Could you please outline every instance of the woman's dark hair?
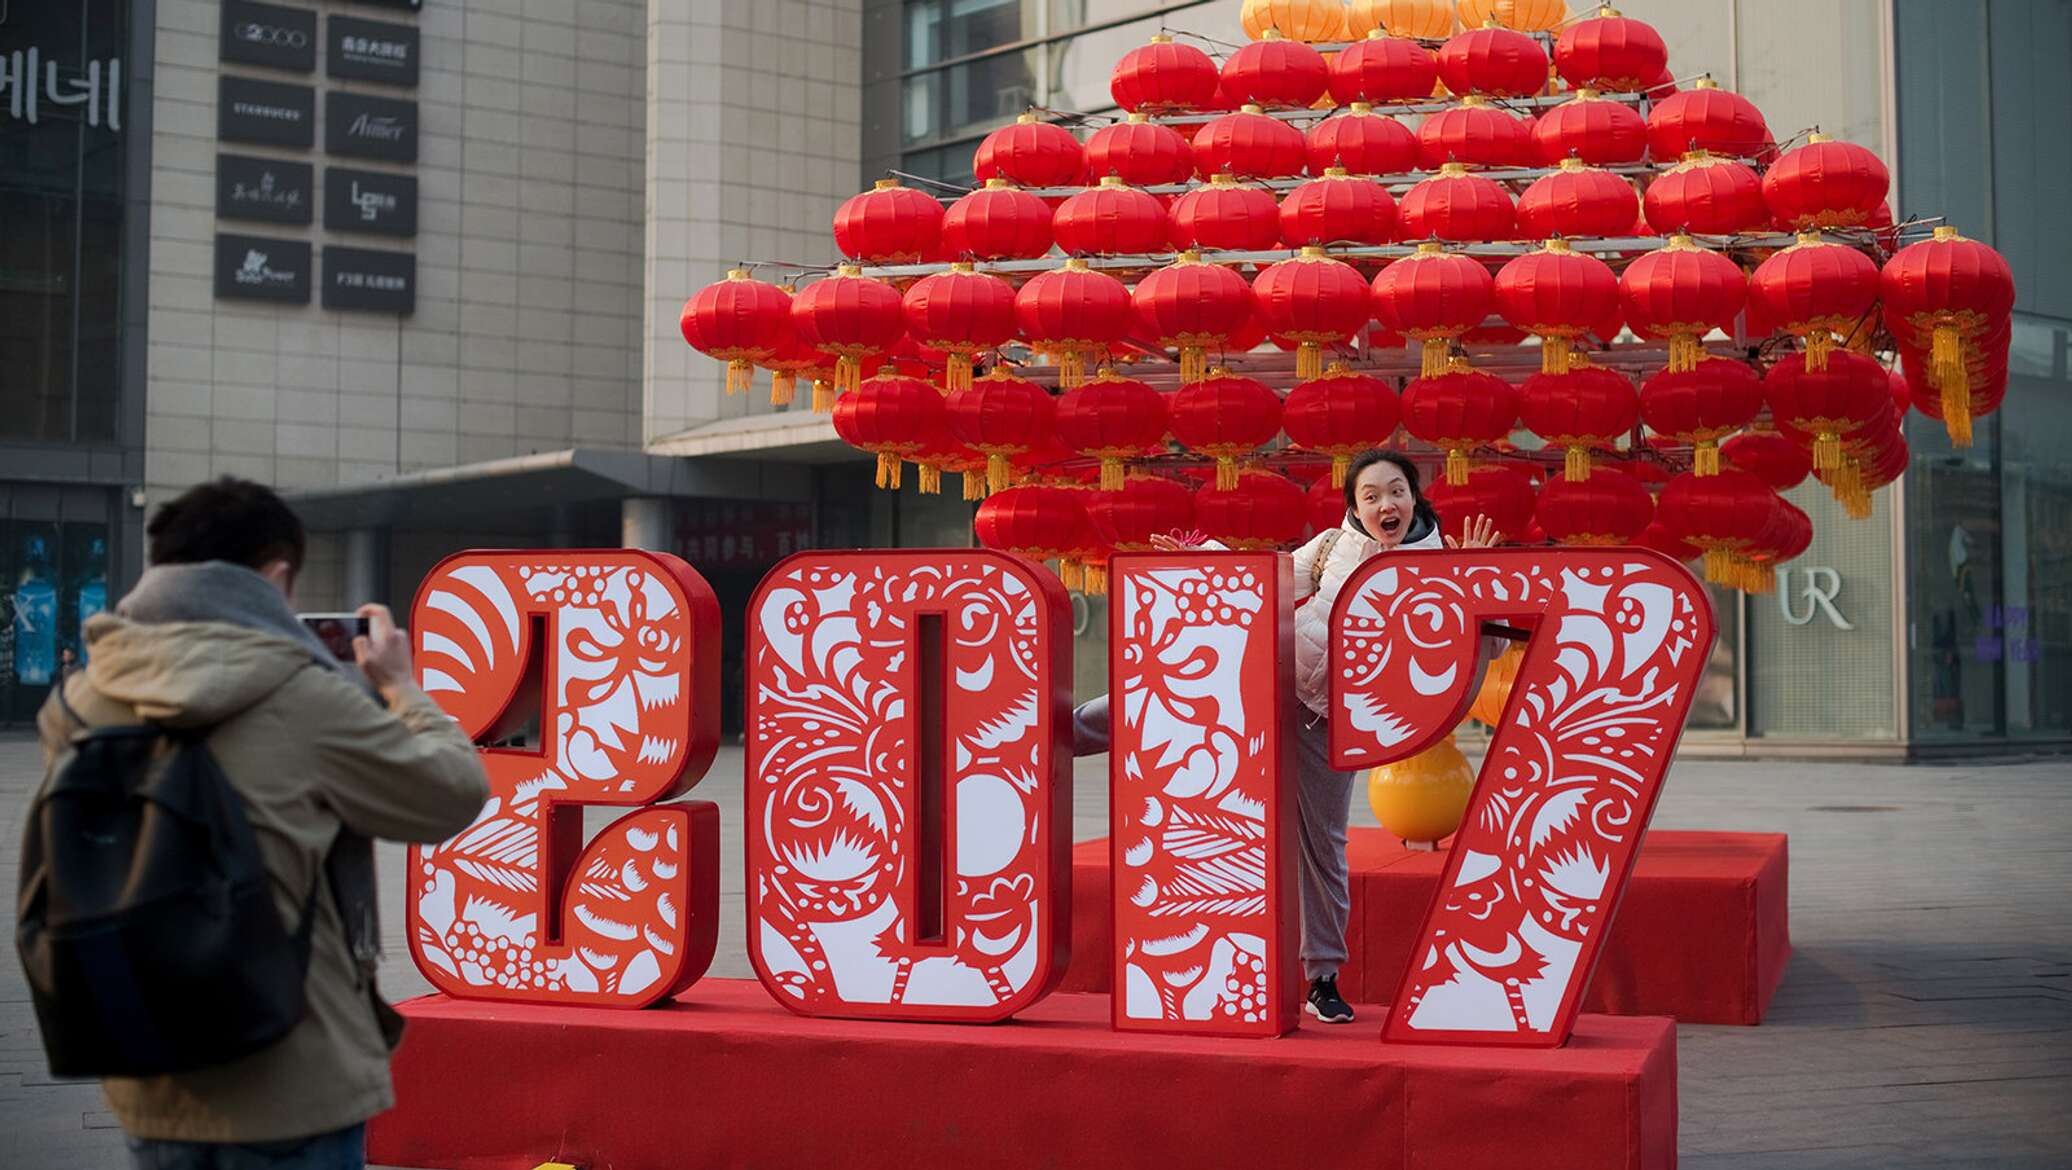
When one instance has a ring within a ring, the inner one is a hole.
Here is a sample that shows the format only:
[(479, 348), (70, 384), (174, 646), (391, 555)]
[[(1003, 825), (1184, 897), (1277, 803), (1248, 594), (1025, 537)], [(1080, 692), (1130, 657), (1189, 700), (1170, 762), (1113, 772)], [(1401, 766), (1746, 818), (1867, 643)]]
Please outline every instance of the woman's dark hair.
[[(1355, 505), (1358, 480), (1364, 472), (1376, 464), (1386, 462), (1398, 468), (1404, 476), (1413, 500), (1413, 519), (1410, 530), (1438, 528), (1440, 523), (1437, 513), (1421, 490), (1420, 474), (1415, 463), (1406, 454), (1378, 449), (1371, 449), (1356, 457), (1349, 466), (1344, 483), (1344, 500), (1347, 519), (1362, 531), (1367, 531), (1359, 520)], [(1370, 538), (1377, 535), (1369, 532)]]
[(306, 555), (306, 535), (300, 520), (278, 494), (262, 484), (227, 476), (195, 486), (158, 508), (147, 525), (149, 563), (154, 565), (225, 561), (256, 570), (283, 559), (298, 573)]

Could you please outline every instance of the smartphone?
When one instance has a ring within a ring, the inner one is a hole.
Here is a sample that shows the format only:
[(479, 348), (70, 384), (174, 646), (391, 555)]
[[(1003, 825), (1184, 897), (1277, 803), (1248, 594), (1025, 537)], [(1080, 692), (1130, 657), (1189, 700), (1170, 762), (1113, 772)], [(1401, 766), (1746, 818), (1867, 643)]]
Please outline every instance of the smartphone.
[(344, 612), (340, 613), (309, 613), (298, 615), (303, 624), (323, 643), (335, 658), (344, 663), (352, 663), (355, 659), (353, 644), (354, 637), (368, 634), (368, 620), (355, 613)]

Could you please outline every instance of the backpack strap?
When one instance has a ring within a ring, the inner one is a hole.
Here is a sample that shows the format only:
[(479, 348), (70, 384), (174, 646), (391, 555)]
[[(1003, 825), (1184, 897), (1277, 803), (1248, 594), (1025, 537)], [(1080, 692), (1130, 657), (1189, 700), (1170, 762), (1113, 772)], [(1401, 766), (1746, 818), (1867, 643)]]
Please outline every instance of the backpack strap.
[(1340, 526), (1330, 530), (1314, 556), (1310, 573), (1310, 581), (1313, 593), (1320, 589), (1321, 580), (1330, 556), (1337, 542), (1344, 534), (1344, 528)]

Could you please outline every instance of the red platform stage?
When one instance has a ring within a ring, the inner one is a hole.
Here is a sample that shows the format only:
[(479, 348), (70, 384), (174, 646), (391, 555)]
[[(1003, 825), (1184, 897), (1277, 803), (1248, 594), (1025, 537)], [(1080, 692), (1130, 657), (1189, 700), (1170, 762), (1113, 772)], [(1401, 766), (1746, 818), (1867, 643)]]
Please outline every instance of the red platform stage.
[(838, 1167), (1030, 1166), (1169, 1167), (1315, 1166), (1516, 1170), (1523, 1149), (1535, 1170), (1631, 1170), (1674, 1166), (1676, 1141), (1675, 1035), (1668, 1020), (1583, 1016), (1565, 1048), (1539, 1050), (1382, 1045), (1378, 1011), (1342, 1027), (1308, 1026), (1281, 1040), (1211, 1039), (1110, 1031), (1107, 997), (1058, 993), (1009, 1024), (978, 1026), (802, 1019), (783, 1009), (754, 981), (705, 980), (674, 1002), (646, 1011), (506, 1006), (428, 996), (402, 1005), (411, 1028), (394, 1064), (399, 1107), (376, 1118), (369, 1135), (370, 1162), (467, 1170), (527, 1170), (548, 1159), (613, 1170), (674, 1170), (703, 1166)]
[[(1583, 1011), (1623, 1015), (1660, 1015), (1691, 1023), (1754, 1025), (1760, 1021), (1783, 975), (1789, 952), (1786, 837), (1782, 834), (1655, 831), (1643, 843), (1633, 875), (1583, 1001)], [(1354, 1003), (1380, 1003), (1393, 997), (1426, 909), (1434, 895), (1445, 854), (1408, 850), (1381, 829), (1353, 829), (1350, 842), (1353, 914), (1348, 931), (1349, 961), (1340, 976), (1340, 990)], [(1109, 841), (1079, 842), (1074, 851), (1072, 965), (1062, 986), (1069, 991), (1107, 993), (1110, 984)]]

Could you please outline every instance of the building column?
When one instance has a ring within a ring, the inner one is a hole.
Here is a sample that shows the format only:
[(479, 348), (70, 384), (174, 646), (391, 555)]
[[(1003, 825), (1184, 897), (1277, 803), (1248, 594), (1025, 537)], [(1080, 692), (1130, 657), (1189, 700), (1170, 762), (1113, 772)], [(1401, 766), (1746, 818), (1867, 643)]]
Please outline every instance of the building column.
[(670, 546), (670, 500), (666, 498), (638, 497), (621, 500), (622, 547), (667, 552)]
[(370, 603), (389, 604), (389, 534), (386, 528), (358, 528), (349, 530), (345, 535), (343, 589), (346, 606)]

